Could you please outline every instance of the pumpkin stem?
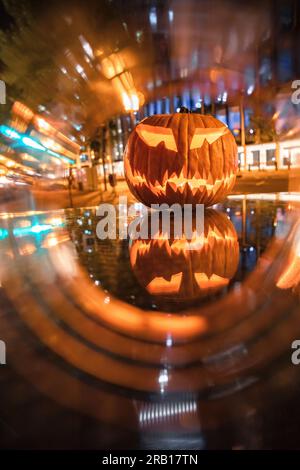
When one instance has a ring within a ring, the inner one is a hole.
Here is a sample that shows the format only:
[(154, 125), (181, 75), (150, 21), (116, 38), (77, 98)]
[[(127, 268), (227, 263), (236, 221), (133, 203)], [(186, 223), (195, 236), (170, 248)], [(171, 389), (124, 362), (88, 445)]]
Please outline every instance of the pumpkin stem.
[(190, 111), (187, 107), (181, 106), (179, 112), (180, 113), (190, 113)]

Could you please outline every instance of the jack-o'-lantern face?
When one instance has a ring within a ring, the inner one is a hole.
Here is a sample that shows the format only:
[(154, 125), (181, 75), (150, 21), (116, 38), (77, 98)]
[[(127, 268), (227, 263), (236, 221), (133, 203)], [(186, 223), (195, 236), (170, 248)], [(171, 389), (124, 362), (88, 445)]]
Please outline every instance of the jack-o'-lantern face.
[(124, 154), (125, 175), (130, 189), (135, 196), (146, 205), (166, 203), (192, 204), (203, 203), (209, 206), (221, 201), (230, 192), (234, 185), (237, 168), (237, 148), (234, 138), (228, 128), (221, 122), (211, 116), (187, 113), (178, 113), (173, 115), (158, 115), (147, 118), (138, 124), (130, 136)]
[(227, 286), (237, 270), (239, 259), (239, 245), (237, 235), (233, 225), (224, 214), (209, 209), (205, 211), (204, 226), (204, 233), (199, 234), (194, 230), (195, 224), (193, 224), (193, 235), (191, 240), (187, 240), (184, 234), (180, 239), (166, 237), (165, 233), (159, 232), (156, 239), (141, 239), (133, 240), (130, 246), (130, 263), (138, 281), (149, 293), (162, 299), (191, 300), (212, 294)]

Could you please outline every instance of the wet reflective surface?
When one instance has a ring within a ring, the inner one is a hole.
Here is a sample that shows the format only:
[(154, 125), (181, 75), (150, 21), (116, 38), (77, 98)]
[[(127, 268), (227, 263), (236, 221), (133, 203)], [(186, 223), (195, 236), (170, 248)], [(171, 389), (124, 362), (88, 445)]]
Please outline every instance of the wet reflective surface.
[(1, 264), (0, 268), (1, 338), (7, 345), (7, 365), (1, 369), (0, 433), (2, 447), (81, 448), (173, 448), (177, 449), (297, 447), (299, 372), (291, 362), (291, 343), (300, 336), (299, 311), (299, 219), (297, 194), (269, 194), (230, 197), (223, 205), (206, 212), (204, 240), (188, 252), (184, 240), (165, 241), (158, 239), (156, 243), (98, 240), (95, 234), (97, 219), (94, 208), (89, 208), (41, 213), (7, 214), (1, 217)]
[[(206, 248), (201, 249), (202, 240), (199, 235), (198, 245), (188, 247), (185, 232), (182, 239), (166, 241), (167, 236), (159, 232), (157, 240), (99, 240), (96, 233), (97, 224), (101, 218), (96, 216), (96, 208), (75, 209), (66, 213), (66, 227), (75, 246), (79, 261), (85, 267), (94, 283), (121, 300), (146, 310), (180, 311), (189, 306), (201, 306), (206, 301), (214, 301), (217, 296), (224, 295), (233, 287), (238, 285), (254, 268), (259, 257), (264, 251), (275, 232), (283, 230), (290, 204), (288, 194), (284, 193), (266, 195), (262, 200), (260, 195), (236, 196), (229, 199), (222, 205), (216, 205), (214, 209), (207, 209), (204, 215)], [(199, 284), (194, 290), (190, 284), (193, 277), (191, 269), (198, 278)], [(198, 255), (199, 260), (190, 261)], [(295, 195), (290, 197), (298, 199)]]

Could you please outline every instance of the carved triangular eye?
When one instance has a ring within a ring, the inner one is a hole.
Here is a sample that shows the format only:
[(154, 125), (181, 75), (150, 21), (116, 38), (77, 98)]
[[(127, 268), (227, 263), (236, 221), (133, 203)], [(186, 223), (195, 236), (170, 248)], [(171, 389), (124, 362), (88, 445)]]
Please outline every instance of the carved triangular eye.
[(169, 128), (158, 126), (153, 126), (141, 123), (136, 127), (136, 131), (141, 139), (150, 147), (156, 147), (159, 143), (164, 142), (166, 148), (173, 151), (177, 152), (177, 147), (175, 139), (171, 128)]
[(200, 148), (203, 144), (206, 139), (209, 144), (211, 144), (214, 142), (226, 133), (228, 132), (228, 129), (225, 125), (224, 127), (214, 128), (196, 128), (194, 135), (191, 142), (190, 149)]

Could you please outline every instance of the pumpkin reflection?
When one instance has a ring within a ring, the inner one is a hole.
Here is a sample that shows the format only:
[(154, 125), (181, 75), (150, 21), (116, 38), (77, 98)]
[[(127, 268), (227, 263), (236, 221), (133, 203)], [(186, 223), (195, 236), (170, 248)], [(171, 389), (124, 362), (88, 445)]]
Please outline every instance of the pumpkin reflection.
[(156, 239), (138, 239), (130, 242), (130, 261), (134, 274), (141, 285), (152, 295), (167, 299), (192, 300), (196, 298), (213, 294), (227, 286), (237, 270), (239, 259), (239, 245), (236, 231), (233, 225), (224, 214), (209, 209), (205, 211), (204, 224), (204, 233), (198, 234), (195, 229), (195, 220), (193, 220), (193, 237), (189, 241), (184, 234), (180, 239), (172, 238), (172, 223), (171, 227), (171, 237), (167, 238), (160, 229)]

